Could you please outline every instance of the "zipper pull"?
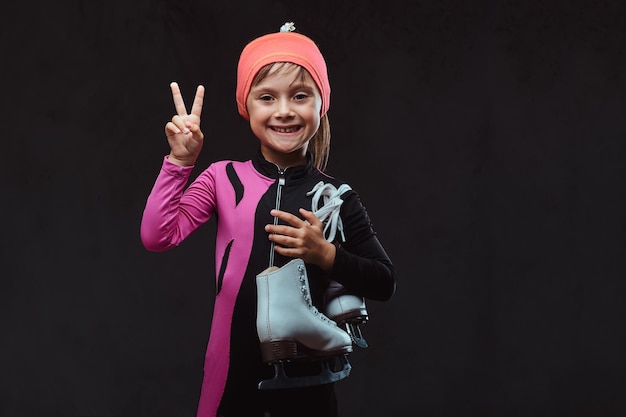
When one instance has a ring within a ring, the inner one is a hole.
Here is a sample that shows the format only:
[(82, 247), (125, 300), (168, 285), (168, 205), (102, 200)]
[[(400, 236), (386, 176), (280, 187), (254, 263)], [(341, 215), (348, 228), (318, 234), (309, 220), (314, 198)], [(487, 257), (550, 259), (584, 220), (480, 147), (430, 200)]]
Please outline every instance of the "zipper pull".
[(281, 187), (285, 185), (285, 170), (283, 169), (279, 169), (279, 177), (278, 181), (279, 181), (278, 185)]
[[(277, 190), (276, 197), (275, 205), (275, 209), (280, 209), (280, 205), (282, 193), (282, 189), (286, 182), (285, 175), (285, 169), (280, 169), (279, 167), (278, 174), (279, 174)], [(275, 218), (275, 224), (277, 224), (277, 218)]]

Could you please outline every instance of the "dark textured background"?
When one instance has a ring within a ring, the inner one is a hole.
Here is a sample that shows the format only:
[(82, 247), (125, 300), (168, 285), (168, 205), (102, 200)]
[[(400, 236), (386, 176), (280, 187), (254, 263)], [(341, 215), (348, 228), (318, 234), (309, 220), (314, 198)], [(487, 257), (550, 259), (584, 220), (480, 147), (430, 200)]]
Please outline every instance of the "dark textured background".
[(144, 203), (168, 147), (162, 129), (174, 112), (168, 84), (176, 79), (189, 103), (198, 83), (207, 86), (202, 125), (208, 139), (195, 175), (213, 159), (249, 157), (257, 143), (236, 111), (234, 88), (237, 56), (246, 42), (293, 19), (299, 32), (314, 37), (327, 58), (333, 91), (330, 112), (333, 140), (329, 172), (348, 181), (360, 194), (399, 273), (398, 294), (388, 303), (369, 302), (370, 321), (365, 329), (371, 347), (352, 354), (353, 374), (338, 385), (343, 416), (503, 416), (626, 416), (626, 186), (626, 99), (626, 4), (622, 1), (418, 1), (219, 2), (183, 0), (64, 1), (8, 2), (0, 15), (2, 106), (0, 328), (0, 415), (4, 417), (57, 416), (194, 417), (212, 308), (212, 224), (208, 224), (177, 250), (159, 255), (145, 251), (139, 240), (139, 224)]

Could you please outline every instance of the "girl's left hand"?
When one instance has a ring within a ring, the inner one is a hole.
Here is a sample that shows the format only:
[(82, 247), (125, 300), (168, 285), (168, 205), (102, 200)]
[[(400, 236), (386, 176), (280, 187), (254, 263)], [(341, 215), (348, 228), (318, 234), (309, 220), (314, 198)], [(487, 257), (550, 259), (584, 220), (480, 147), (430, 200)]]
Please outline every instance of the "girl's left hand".
[(335, 245), (327, 241), (323, 234), (323, 223), (310, 211), (301, 208), (299, 211), (304, 220), (290, 213), (279, 210), (271, 210), (270, 214), (289, 224), (287, 225), (277, 225), (269, 224), (265, 226), (265, 231), (269, 233), (269, 239), (276, 243), (275, 251), (282, 255), (294, 258), (302, 258), (304, 262), (316, 265), (326, 271), (330, 271), (334, 262), (336, 250)]

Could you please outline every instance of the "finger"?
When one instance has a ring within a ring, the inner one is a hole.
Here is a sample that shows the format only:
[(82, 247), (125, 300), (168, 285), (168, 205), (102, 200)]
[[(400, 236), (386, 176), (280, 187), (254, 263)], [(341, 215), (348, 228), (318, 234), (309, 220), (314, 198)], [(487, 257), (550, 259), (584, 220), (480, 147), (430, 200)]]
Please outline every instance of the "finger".
[(277, 217), (277, 218), (286, 222), (292, 226), (297, 227), (301, 227), (305, 224), (303, 220), (292, 214), (281, 210), (274, 209), (270, 211), (270, 215)]
[(283, 256), (294, 258), (299, 257), (303, 257), (303, 251), (297, 249), (279, 246), (275, 246), (274, 249), (277, 253)]
[(189, 130), (193, 133), (196, 140), (201, 141), (204, 139), (204, 136), (198, 124), (192, 124), (189, 128)]
[(168, 122), (165, 128), (166, 136), (170, 136), (181, 133), (181, 130), (172, 122)]
[(313, 212), (302, 208), (300, 208), (299, 211), (303, 218), (307, 221), (313, 226), (319, 227), (323, 227), (323, 224)]
[(182, 133), (186, 134), (190, 132), (190, 130), (186, 120), (184, 116), (182, 117), (178, 115), (175, 115), (172, 119), (172, 123), (176, 125), (176, 127), (178, 127)]
[(294, 237), (297, 235), (297, 229), (291, 226), (283, 225), (273, 225), (269, 224), (265, 226), (265, 231), (273, 235), (287, 236)]
[(295, 239), (278, 235), (271, 235), (270, 240), (276, 244), (274, 247), (277, 252), (284, 255), (288, 253), (292, 256), (304, 255), (306, 252), (302, 246), (301, 242)]
[(201, 85), (200, 84), (197, 88), (196, 94), (192, 107), (191, 114), (197, 116), (199, 119), (200, 117), (203, 105), (204, 89), (205, 88)]
[(187, 113), (183, 98), (179, 87), (176, 82), (172, 82), (170, 85), (172, 93), (174, 103), (176, 111), (178, 115), (183, 116), (187, 115)]
[(269, 240), (273, 241), (273, 242), (284, 247), (292, 247), (293, 245), (293, 238), (285, 235), (273, 233), (268, 235)]

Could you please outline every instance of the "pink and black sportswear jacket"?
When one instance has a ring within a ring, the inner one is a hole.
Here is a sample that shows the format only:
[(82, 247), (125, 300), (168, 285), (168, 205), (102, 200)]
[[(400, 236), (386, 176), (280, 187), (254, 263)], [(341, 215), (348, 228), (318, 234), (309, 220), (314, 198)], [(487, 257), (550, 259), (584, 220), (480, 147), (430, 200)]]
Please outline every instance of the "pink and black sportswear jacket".
[[(256, 275), (269, 266), (270, 242), (263, 227), (274, 222), (269, 210), (275, 207), (279, 177), (285, 181), (281, 188), (280, 209), (298, 215), (298, 208), (311, 209), (311, 197), (306, 194), (319, 182), (330, 183), (339, 188), (342, 182), (321, 172), (312, 166), (310, 154), (306, 165), (288, 168), (282, 173), (276, 165), (265, 160), (260, 151), (249, 161), (221, 161), (213, 163), (186, 188), (193, 167), (181, 167), (168, 161), (166, 157), (147, 201), (141, 224), (141, 240), (149, 251), (165, 251), (177, 246), (204, 223), (215, 217), (217, 227), (215, 261), (216, 291), (211, 329), (205, 358), (204, 377), (198, 409), (198, 417), (213, 417), (219, 408), (226, 415), (243, 403), (264, 395), (257, 387), (258, 381), (273, 376), (273, 368), (262, 362), (256, 327)], [(306, 265), (314, 304), (323, 312), (323, 294), (330, 280), (336, 280), (352, 292), (368, 299), (386, 301), (395, 291), (396, 280), (393, 266), (378, 239), (356, 191), (350, 190), (342, 195), (341, 216), (346, 241), (339, 244), (332, 272), (325, 273), (313, 265)], [(274, 265), (281, 266), (290, 260), (276, 254)]]

